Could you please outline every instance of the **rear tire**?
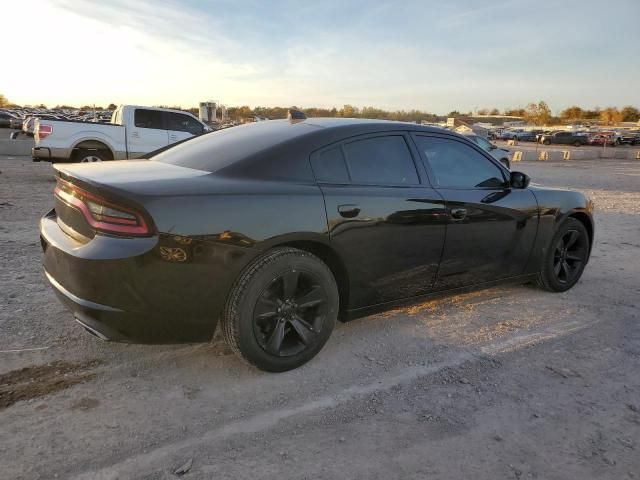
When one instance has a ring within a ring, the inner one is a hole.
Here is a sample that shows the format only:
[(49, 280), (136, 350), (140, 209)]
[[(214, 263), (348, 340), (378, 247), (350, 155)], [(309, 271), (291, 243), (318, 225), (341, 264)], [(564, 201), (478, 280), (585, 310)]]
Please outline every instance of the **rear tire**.
[(537, 282), (538, 286), (548, 291), (555, 292), (563, 292), (569, 290), (578, 282), (584, 270), (589, 256), (590, 244), (588, 233), (583, 223), (574, 218), (566, 218), (559, 226), (554, 234), (543, 259)]
[(106, 161), (111, 159), (106, 153), (100, 150), (86, 150), (82, 149), (78, 150), (74, 156), (74, 161), (81, 163), (90, 163)]
[(583, 144), (579, 141), (575, 141), (577, 142), (574, 142), (574, 146), (577, 147), (579, 147)]
[(331, 271), (320, 259), (308, 252), (288, 247), (272, 249), (253, 261), (240, 275), (229, 296), (222, 317), (222, 330), (226, 341), (233, 351), (250, 364), (264, 371), (281, 372), (299, 367), (315, 356), (322, 348), (328, 339), (334, 327), (338, 313), (339, 297), (336, 283)]

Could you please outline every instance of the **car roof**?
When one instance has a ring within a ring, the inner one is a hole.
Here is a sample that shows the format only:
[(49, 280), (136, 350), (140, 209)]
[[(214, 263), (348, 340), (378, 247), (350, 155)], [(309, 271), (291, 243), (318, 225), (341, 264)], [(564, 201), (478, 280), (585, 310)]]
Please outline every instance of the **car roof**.
[(280, 178), (300, 179), (313, 178), (307, 160), (310, 153), (354, 136), (397, 131), (413, 131), (417, 132), (446, 134), (453, 137), (465, 138), (454, 132), (436, 127), (418, 125), (414, 123), (378, 120), (342, 118), (311, 118), (295, 120), (272, 120), (252, 123), (220, 130), (197, 137), (163, 151), (155, 153), (150, 158), (157, 161), (213, 172), (224, 172), (231, 175), (254, 175), (258, 178), (265, 178), (270, 175)]

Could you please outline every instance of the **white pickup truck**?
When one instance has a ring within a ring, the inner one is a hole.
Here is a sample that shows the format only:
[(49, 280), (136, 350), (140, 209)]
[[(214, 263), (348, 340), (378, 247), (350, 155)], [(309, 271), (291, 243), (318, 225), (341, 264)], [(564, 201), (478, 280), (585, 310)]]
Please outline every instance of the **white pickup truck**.
[(192, 115), (182, 111), (130, 105), (124, 105), (117, 108), (112, 115), (111, 123), (92, 123), (76, 121), (37, 119), (34, 131), (35, 146), (32, 150), (33, 161), (70, 162), (90, 162), (138, 158), (150, 152), (188, 138), (208, 132), (210, 128)]

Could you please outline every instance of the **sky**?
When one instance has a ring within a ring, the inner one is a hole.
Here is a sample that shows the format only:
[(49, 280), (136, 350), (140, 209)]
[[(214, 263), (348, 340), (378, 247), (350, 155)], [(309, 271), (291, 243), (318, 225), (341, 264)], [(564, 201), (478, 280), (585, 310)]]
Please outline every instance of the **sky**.
[(0, 58), (0, 92), (17, 104), (125, 104), (197, 106), (199, 101), (216, 100), (226, 105), (322, 107), (371, 106), (387, 109), (419, 109), (443, 115), (453, 110), (470, 111), (486, 107), (521, 107), (532, 101), (545, 100), (555, 112), (577, 103), (585, 108), (632, 105), (640, 108), (640, 0), (579, 1), (569, 0), (416, 0), (392, 1), (382, 0), (270, 1), (254, 0), (15, 0), (2, 9), (3, 39), (12, 39)]

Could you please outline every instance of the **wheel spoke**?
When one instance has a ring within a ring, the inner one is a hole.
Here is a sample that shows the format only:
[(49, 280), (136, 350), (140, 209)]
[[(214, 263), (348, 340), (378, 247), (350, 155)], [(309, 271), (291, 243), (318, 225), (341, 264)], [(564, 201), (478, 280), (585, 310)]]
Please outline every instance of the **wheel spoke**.
[(284, 338), (285, 328), (285, 322), (278, 321), (270, 337), (267, 342), (266, 347), (266, 351), (274, 355), (280, 355), (280, 350)]
[(564, 260), (561, 263), (561, 268), (564, 273), (565, 277), (565, 280), (568, 280), (570, 275), (570, 267), (568, 263)]
[(290, 321), (291, 325), (305, 345), (309, 345), (313, 340), (316, 335), (316, 333), (309, 324), (300, 317), (301, 316), (295, 315)]
[(277, 314), (277, 302), (269, 298), (262, 296), (258, 299), (255, 310), (255, 318), (260, 319), (265, 319), (273, 317)]
[(567, 242), (565, 242), (565, 247), (568, 249), (572, 247), (575, 244), (579, 237), (579, 233), (575, 230), (570, 232), (570, 234), (569, 238)]
[(554, 264), (554, 273), (556, 277), (559, 277), (560, 272), (562, 263), (562, 261), (558, 259)]
[(566, 257), (567, 260), (577, 261), (581, 262), (583, 259), (581, 255), (573, 254), (567, 254)]
[(295, 271), (291, 271), (283, 275), (283, 290), (284, 300), (291, 299), (295, 298), (295, 294), (298, 286), (299, 272)]
[(325, 302), (325, 297), (323, 291), (318, 285), (314, 285), (310, 291), (300, 297), (296, 298), (296, 302), (299, 308), (310, 308)]

